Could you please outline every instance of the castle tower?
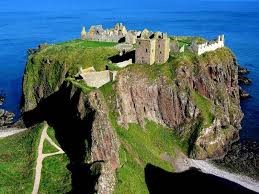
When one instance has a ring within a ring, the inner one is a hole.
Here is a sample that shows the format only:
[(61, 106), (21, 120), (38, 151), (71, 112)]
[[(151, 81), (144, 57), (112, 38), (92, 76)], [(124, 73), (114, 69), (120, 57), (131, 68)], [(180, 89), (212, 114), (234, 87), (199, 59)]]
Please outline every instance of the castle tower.
[(221, 40), (221, 36), (219, 35), (217, 39), (218, 44)]
[(151, 65), (155, 63), (155, 59), (156, 53), (155, 55), (156, 44), (156, 40), (154, 39), (150, 39), (138, 38), (136, 42), (136, 47), (135, 60), (137, 64), (149, 64)]
[(92, 26), (89, 31), (89, 36), (92, 41), (94, 38), (95, 32), (95, 28)]
[(221, 34), (221, 39), (223, 42), (224, 43), (225, 42), (225, 38), (224, 33), (222, 36)]
[(83, 27), (81, 33), (81, 38), (82, 40), (86, 40), (87, 38), (87, 33), (85, 27)]
[(170, 48), (170, 40), (167, 36), (167, 35), (162, 33), (158, 33), (156, 36), (156, 53), (155, 53), (156, 55), (155, 62), (159, 64), (161, 64), (166, 63), (169, 58)]

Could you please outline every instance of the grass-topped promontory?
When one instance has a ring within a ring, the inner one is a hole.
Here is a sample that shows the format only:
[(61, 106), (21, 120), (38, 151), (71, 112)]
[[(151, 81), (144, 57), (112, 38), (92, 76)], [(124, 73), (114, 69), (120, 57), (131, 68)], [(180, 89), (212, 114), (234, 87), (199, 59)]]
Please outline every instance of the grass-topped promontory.
[[(44, 89), (44, 92), (47, 93), (55, 91), (63, 82), (67, 77), (72, 77), (79, 72), (79, 69), (82, 68), (94, 67), (97, 71), (104, 70), (109, 61), (109, 58), (119, 53), (118, 52), (113, 43), (105, 42), (97, 42), (89, 41), (76, 40), (68, 42), (52, 45), (42, 46), (39, 51), (29, 56), (24, 77), (24, 82), (23, 88), (27, 103), (25, 103), (26, 105), (30, 104), (34, 105), (36, 104), (36, 100), (33, 92), (35, 88), (40, 88)], [(29, 109), (29, 107), (25, 107), (25, 109)]]

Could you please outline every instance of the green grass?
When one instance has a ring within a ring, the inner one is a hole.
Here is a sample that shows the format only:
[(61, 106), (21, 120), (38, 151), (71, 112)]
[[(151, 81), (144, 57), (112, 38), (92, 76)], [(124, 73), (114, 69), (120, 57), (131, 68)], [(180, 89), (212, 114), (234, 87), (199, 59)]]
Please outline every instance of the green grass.
[[(149, 81), (156, 81), (158, 78), (163, 77), (168, 81), (172, 81), (174, 73), (173, 75), (174, 68), (173, 65), (173, 59), (171, 56), (168, 61), (164, 64), (155, 64), (151, 65), (145, 64), (133, 64), (122, 69), (121, 71), (124, 72), (122, 71), (135, 75), (139, 75), (139, 77), (148, 78)], [(126, 74), (125, 72), (124, 74)]]
[(107, 47), (112, 47), (116, 45), (118, 43), (110, 42), (93, 41), (92, 41), (76, 39), (76, 40), (69, 41), (61, 43), (56, 44), (59, 45), (72, 47), (81, 48), (90, 48)]
[(184, 44), (185, 46), (189, 46), (193, 43), (191, 42), (195, 42), (199, 44), (205, 43), (207, 41), (204, 38), (200, 37), (184, 36), (172, 36), (174, 37), (170, 37), (172, 41), (177, 41), (178, 45), (181, 48)]
[[(43, 160), (42, 174), (39, 193), (66, 193), (70, 191), (71, 189), (71, 174), (66, 167), (68, 163), (69, 165), (69, 160), (66, 154), (61, 154), (57, 155), (48, 157)], [(51, 127), (49, 127), (47, 131), (48, 136), (59, 146), (60, 146), (56, 138), (55, 137), (55, 130)], [(58, 151), (58, 150), (49, 143), (48, 143), (48, 147), (45, 147), (45, 142), (47, 142), (49, 142), (45, 140), (44, 145), (44, 153), (52, 153)]]
[(48, 136), (53, 140), (56, 145), (60, 146), (60, 145), (57, 140), (55, 136), (55, 129), (54, 129), (51, 127), (49, 127), (47, 131)]
[(120, 158), (121, 168), (117, 172), (117, 181), (116, 188), (114, 193), (149, 193), (145, 181), (145, 176), (144, 172), (145, 166), (149, 163), (162, 168), (169, 171), (173, 171), (172, 166), (161, 158), (161, 154), (166, 153), (170, 156), (174, 157), (176, 151), (180, 149), (187, 150), (187, 143), (181, 141), (172, 131), (172, 130), (156, 124), (147, 120), (144, 129), (136, 124), (129, 124), (129, 128), (127, 129), (118, 125), (117, 122), (117, 116), (118, 114), (115, 108), (115, 102), (114, 98), (116, 94), (113, 90), (113, 85), (110, 83), (101, 88), (101, 90), (108, 105), (110, 110), (109, 115), (112, 125), (116, 130), (119, 137), (121, 143), (120, 150)]
[(52, 144), (50, 144), (48, 140), (45, 140), (43, 146), (43, 153), (46, 154), (50, 153), (54, 153), (58, 151)]
[(44, 194), (55, 193), (59, 193), (61, 194), (69, 192), (71, 189), (71, 175), (66, 166), (69, 162), (69, 160), (65, 154), (60, 154), (62, 155), (57, 155), (50, 157), (45, 158), (43, 162), (42, 174), (40, 187), (39, 192), (39, 193)]
[(66, 80), (70, 82), (75, 86), (83, 91), (83, 93), (87, 94), (93, 90), (94, 90), (94, 88), (87, 86), (85, 82), (82, 80), (77, 80), (73, 78), (67, 78)]
[(31, 193), (33, 187), (34, 179), (34, 169), (36, 165), (37, 153), (37, 149), (43, 125), (38, 125), (32, 129), (0, 140), (0, 193), (8, 194), (19, 193)]
[(209, 127), (213, 122), (215, 117), (212, 113), (212, 102), (210, 100), (203, 96), (198, 93), (199, 92), (193, 91), (192, 93), (192, 97), (195, 104), (201, 112), (201, 116), (203, 120), (203, 127)]
[(120, 153), (120, 161), (122, 166), (117, 172), (117, 183), (115, 193), (148, 193), (147, 187), (145, 181), (145, 176), (144, 172), (145, 166), (149, 163), (162, 168), (169, 171), (173, 171), (172, 166), (167, 162), (162, 160), (161, 154), (166, 153), (171, 156), (174, 156), (174, 145), (172, 133), (168, 130), (156, 125), (153, 123), (149, 123), (145, 126), (145, 130), (139, 126), (135, 124), (131, 124), (128, 130), (121, 128), (117, 127), (117, 132), (119, 136), (121, 144)]
[(118, 71), (122, 69), (115, 64), (114, 63), (110, 63), (109, 65), (108, 63), (108, 69), (112, 71)]

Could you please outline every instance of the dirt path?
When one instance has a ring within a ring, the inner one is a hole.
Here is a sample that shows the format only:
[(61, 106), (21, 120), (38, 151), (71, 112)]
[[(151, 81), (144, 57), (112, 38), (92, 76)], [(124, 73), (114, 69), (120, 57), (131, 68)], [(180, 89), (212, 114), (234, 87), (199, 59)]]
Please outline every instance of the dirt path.
[[(47, 130), (49, 126), (46, 124), (45, 124), (43, 129), (42, 132), (39, 145), (38, 148), (38, 156), (37, 160), (35, 176), (34, 185), (33, 189), (32, 194), (37, 194), (40, 186), (41, 173), (42, 169), (43, 162), (44, 158), (52, 156), (59, 154), (63, 154), (64, 152), (61, 148), (54, 143), (52, 139), (48, 136), (47, 131)], [(43, 153), (43, 148), (44, 142), (45, 140), (49, 141), (49, 143), (55, 147), (58, 151), (54, 153), (50, 153), (46, 154)]]
[(14, 128), (10, 128), (5, 130), (0, 130), (0, 138), (3, 138), (8, 137), (14, 135), (18, 133), (20, 133), (27, 130), (27, 128), (23, 129)]

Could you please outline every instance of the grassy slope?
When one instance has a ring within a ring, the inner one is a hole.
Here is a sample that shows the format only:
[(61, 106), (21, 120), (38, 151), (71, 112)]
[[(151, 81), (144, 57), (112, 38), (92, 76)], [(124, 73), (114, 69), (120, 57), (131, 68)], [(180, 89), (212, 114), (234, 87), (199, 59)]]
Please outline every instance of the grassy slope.
[[(42, 175), (41, 179), (41, 183), (39, 192), (43, 194), (46, 193), (65, 193), (70, 191), (71, 189), (71, 177), (70, 173), (67, 169), (66, 165), (70, 162), (69, 161), (68, 157), (64, 154), (60, 154), (62, 155), (57, 155), (45, 158), (43, 162)], [(58, 142), (55, 137), (55, 132), (53, 128), (48, 128), (47, 132), (50, 138), (59, 146)], [(52, 148), (50, 147), (43, 151), (49, 151), (48, 153), (50, 152), (57, 151), (51, 144)]]
[(212, 123), (213, 122), (215, 117), (214, 116), (212, 113), (212, 102), (208, 99), (206, 97), (202, 96), (197, 92), (192, 92), (192, 97), (194, 102), (198, 108), (201, 112), (201, 116), (203, 120), (202, 127), (202, 128), (207, 127), (209, 127)]
[(45, 140), (43, 146), (43, 153), (46, 154), (50, 153), (54, 153), (58, 151), (55, 147), (50, 144), (48, 140)]
[[(43, 125), (39, 124), (39, 125), (32, 129), (13, 136), (2, 139), (0, 139), (0, 193), (8, 194), (17, 193), (31, 193), (33, 187), (34, 179), (34, 169), (36, 165), (37, 154), (37, 150), (42, 130)], [(68, 157), (64, 154), (51, 157), (44, 159), (43, 163), (41, 183), (40, 189), (40, 193), (65, 193), (71, 190), (71, 181), (70, 174), (66, 167), (69, 162)], [(44, 153), (49, 153), (53, 151), (58, 151), (52, 146), (44, 143)], [(57, 141), (54, 136), (54, 130), (50, 128), (48, 131), (49, 136), (57, 143)]]
[(67, 167), (66, 167), (69, 162), (69, 160), (65, 154), (61, 154), (63, 155), (57, 155), (50, 157), (44, 159), (43, 164), (41, 182), (39, 193), (43, 194), (52, 193), (59, 193), (61, 194), (69, 192), (71, 189), (71, 177), (70, 173), (67, 169)]
[(37, 152), (37, 148), (39, 143), (40, 136), (42, 129), (42, 125), (38, 125), (38, 126), (32, 129), (13, 136), (2, 139), (0, 139), (0, 178), (1, 176), (0, 183), (0, 193), (31, 193), (33, 185), (34, 179), (34, 169), (36, 165)]

